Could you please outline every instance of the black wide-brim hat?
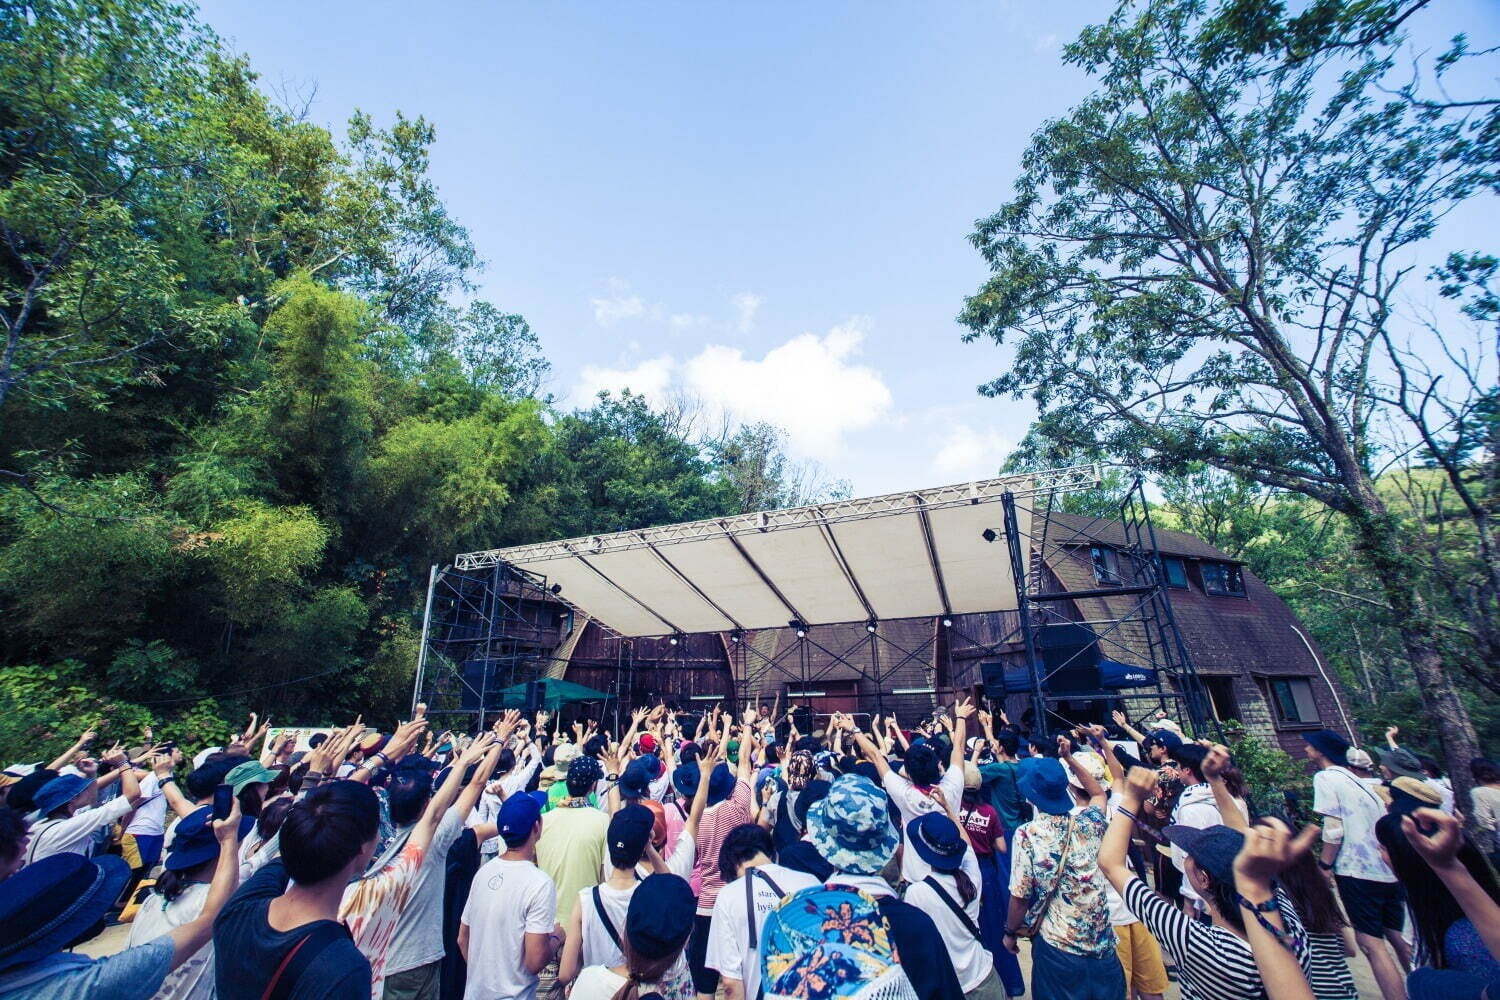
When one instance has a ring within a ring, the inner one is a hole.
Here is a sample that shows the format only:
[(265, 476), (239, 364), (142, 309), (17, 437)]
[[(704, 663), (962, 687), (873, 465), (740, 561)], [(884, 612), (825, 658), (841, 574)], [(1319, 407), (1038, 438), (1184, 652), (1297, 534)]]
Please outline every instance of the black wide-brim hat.
[(0, 883), (0, 972), (26, 965), (63, 950), (98, 923), (118, 897), (131, 875), (129, 865), (116, 855), (91, 859), (75, 853), (62, 853), (41, 859)]

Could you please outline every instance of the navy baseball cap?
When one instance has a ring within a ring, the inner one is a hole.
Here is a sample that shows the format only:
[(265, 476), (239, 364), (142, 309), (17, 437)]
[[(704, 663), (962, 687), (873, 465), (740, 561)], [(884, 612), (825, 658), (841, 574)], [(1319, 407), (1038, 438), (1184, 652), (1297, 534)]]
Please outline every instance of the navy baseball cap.
[(515, 847), (526, 842), (542, 815), (542, 808), (535, 798), (525, 794), (515, 794), (506, 799), (499, 810), (498, 823), (500, 835), (509, 846)]
[(1216, 825), (1201, 829), (1178, 824), (1167, 826), (1162, 832), (1169, 842), (1180, 848), (1219, 884), (1233, 885), (1233, 862), (1244, 844), (1244, 836), (1238, 831), (1222, 825)]

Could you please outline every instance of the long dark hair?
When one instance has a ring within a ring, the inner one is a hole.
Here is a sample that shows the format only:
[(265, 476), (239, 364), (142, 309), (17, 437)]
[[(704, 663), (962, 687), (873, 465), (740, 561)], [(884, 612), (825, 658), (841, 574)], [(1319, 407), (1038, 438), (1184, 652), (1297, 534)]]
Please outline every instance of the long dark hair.
[(961, 898), (962, 905), (966, 906), (977, 897), (978, 891), (969, 876), (961, 868), (949, 873), (953, 876)]
[(1301, 853), (1294, 862), (1278, 876), (1278, 881), (1290, 899), (1308, 932), (1322, 935), (1341, 934), (1347, 923), (1329, 884), (1319, 868), (1315, 857), (1310, 851)]
[(622, 934), (620, 942), (627, 971), (626, 983), (617, 990), (610, 1000), (639, 1000), (642, 984), (653, 983), (662, 979), (676, 962), (681, 953), (681, 946), (660, 959), (649, 960), (635, 953), (628, 934)]
[(198, 882), (205, 882), (210, 878), (217, 863), (217, 857), (190, 868), (178, 871), (163, 870), (156, 880), (153, 891), (164, 898), (169, 903), (178, 898), (188, 885)]
[[(1396, 876), (1405, 889), (1407, 901), (1415, 925), (1418, 963), (1441, 969), (1446, 967), (1444, 937), (1449, 927), (1457, 920), (1465, 917), (1464, 911), (1445, 886), (1406, 838), (1400, 824), (1401, 815), (1388, 814), (1376, 822), (1376, 835), (1389, 857)], [(1465, 837), (1457, 853), (1457, 859), (1491, 898), (1500, 904), (1500, 890), (1492, 870), (1481, 854)]]

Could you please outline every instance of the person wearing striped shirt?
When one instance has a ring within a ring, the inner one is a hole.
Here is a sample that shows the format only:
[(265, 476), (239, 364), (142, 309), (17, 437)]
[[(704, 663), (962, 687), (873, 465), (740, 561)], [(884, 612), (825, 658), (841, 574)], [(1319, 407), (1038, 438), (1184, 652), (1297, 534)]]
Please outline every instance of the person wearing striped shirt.
[[(1127, 865), (1126, 854), (1133, 824), (1145, 800), (1155, 791), (1157, 775), (1143, 768), (1131, 768), (1126, 778), (1120, 807), (1113, 817), (1100, 850), (1099, 865), (1128, 908), (1172, 956), (1179, 971), (1182, 1000), (1263, 1000), (1266, 990), (1245, 933), (1246, 911), (1238, 904), (1232, 864), (1244, 841), (1243, 834), (1222, 825), (1201, 829), (1172, 825), (1164, 831), (1169, 841), (1186, 852), (1185, 877), (1193, 882), (1210, 920), (1194, 920), (1150, 888)], [(1276, 899), (1291, 944), (1305, 975), (1310, 971), (1310, 956), (1303, 927), (1288, 899), (1278, 891)]]

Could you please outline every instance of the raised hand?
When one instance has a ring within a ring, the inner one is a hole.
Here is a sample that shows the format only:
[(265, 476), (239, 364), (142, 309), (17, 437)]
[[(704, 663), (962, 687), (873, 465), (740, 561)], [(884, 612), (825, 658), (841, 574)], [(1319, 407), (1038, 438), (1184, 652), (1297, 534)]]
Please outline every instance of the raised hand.
[(497, 735), (493, 732), (484, 732), (464, 749), (459, 758), (458, 767), (464, 768), (481, 760), (489, 750), (497, 741)]
[(1204, 758), (1202, 765), (1202, 775), (1211, 781), (1220, 778), (1225, 768), (1229, 767), (1231, 763), (1231, 755), (1227, 747), (1221, 744), (1212, 744)]
[(1057, 737), (1057, 745), (1060, 758), (1071, 756), (1072, 752), (1072, 746), (1070, 738), (1065, 734), (1059, 733)]
[(1111, 714), (1112, 721), (1118, 726), (1123, 727), (1127, 722), (1127, 716), (1121, 710), (1113, 710)]
[(1266, 884), (1309, 851), (1321, 832), (1318, 826), (1307, 826), (1294, 837), (1287, 825), (1272, 816), (1245, 830), (1243, 846), (1234, 860), (1233, 869), (1237, 880), (1247, 880), (1258, 885)]
[(1158, 778), (1157, 773), (1147, 768), (1135, 766), (1130, 768), (1126, 776), (1125, 788), (1122, 794), (1125, 801), (1138, 803), (1146, 801), (1156, 794), (1158, 786)]
[(1421, 808), (1402, 818), (1402, 829), (1410, 844), (1434, 870), (1450, 867), (1456, 863), (1456, 854), (1462, 843), (1461, 824), (1456, 817), (1431, 808)]
[(976, 713), (977, 708), (973, 702), (972, 698), (966, 698), (960, 703), (955, 705), (955, 714), (958, 719), (966, 721)]

